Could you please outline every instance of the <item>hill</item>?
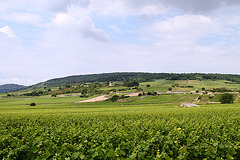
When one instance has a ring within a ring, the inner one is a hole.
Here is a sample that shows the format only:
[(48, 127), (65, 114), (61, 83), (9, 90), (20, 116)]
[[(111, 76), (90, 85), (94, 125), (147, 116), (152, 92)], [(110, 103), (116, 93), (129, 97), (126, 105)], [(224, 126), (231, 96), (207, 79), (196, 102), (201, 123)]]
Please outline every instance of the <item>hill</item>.
[(21, 89), (22, 89), (26, 86), (15, 84), (6, 84), (4, 85), (0, 85), (0, 93), (4, 93), (11, 92)]
[(226, 80), (230, 81), (234, 83), (240, 83), (240, 75), (228, 74), (215, 74), (195, 73), (155, 73), (135, 72), (117, 72), (113, 73), (104, 73), (98, 74), (78, 75), (70, 76), (61, 78), (57, 78), (42, 82), (30, 87), (37, 87), (41, 86), (41, 87), (45, 86), (49, 87), (50, 86), (57, 86), (61, 85), (72, 84), (90, 82), (98, 82), (120, 81), (127, 82), (137, 80), (137, 81), (142, 82), (151, 81), (155, 79), (177, 80), (188, 80), (186, 79), (193, 80), (202, 80), (206, 79), (217, 80)]

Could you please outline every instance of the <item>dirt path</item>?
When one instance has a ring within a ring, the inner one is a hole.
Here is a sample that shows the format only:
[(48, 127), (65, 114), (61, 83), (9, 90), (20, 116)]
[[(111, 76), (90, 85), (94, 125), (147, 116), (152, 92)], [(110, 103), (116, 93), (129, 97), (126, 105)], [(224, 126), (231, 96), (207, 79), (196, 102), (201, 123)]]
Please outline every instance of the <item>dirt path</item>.
[(137, 97), (139, 93), (143, 93), (141, 92), (134, 92), (129, 94), (126, 96), (133, 97)]
[(81, 101), (73, 102), (76, 103), (80, 103), (93, 102), (98, 102), (107, 100), (109, 97), (108, 95), (104, 95), (100, 96), (93, 98)]
[(57, 95), (57, 97), (69, 97), (80, 96), (82, 94), (72, 94), (66, 95), (62, 94), (64, 95)]

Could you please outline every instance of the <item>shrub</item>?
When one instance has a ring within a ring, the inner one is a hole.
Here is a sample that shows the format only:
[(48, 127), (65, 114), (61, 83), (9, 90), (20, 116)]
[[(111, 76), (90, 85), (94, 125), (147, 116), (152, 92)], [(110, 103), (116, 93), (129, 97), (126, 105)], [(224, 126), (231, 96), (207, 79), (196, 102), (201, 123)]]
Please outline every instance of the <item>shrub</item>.
[(114, 97), (113, 95), (111, 99), (110, 97), (110, 101), (115, 102), (119, 99), (119, 96), (118, 95), (114, 95)]
[(152, 93), (151, 92), (147, 92), (147, 95), (152, 95)]
[(220, 98), (221, 105), (222, 104), (233, 103), (233, 94), (225, 93), (227, 94), (222, 94)]
[(72, 86), (70, 85), (65, 85), (66, 88), (70, 88)]
[(52, 94), (51, 97), (56, 97), (58, 95), (56, 94)]
[(156, 96), (157, 94), (157, 92), (153, 92), (152, 95)]
[(109, 91), (116, 92), (116, 89), (112, 89)]
[(232, 90), (224, 88), (216, 88), (212, 89), (212, 92), (232, 92)]
[(129, 82), (125, 85), (128, 87), (130, 87), (139, 86), (139, 82), (135, 81), (131, 82)]
[(31, 103), (30, 106), (36, 106), (36, 103)]

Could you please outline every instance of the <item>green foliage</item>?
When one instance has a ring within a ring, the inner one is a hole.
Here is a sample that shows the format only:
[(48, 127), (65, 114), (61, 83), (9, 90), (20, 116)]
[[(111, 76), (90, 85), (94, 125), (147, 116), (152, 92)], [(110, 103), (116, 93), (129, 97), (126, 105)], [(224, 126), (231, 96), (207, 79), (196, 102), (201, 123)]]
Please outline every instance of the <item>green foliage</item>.
[(56, 97), (58, 95), (56, 94), (52, 94), (51, 97)]
[(110, 101), (115, 102), (119, 99), (119, 96), (117, 95), (113, 95), (110, 99)]
[[(103, 103), (82, 105), (82, 107), (70, 106), (64, 110), (59, 106), (43, 108), (37, 112), (37, 107), (32, 114), (27, 114), (23, 112), (9, 115), (10, 111), (5, 113), (1, 112), (0, 121), (0, 159), (240, 159), (239, 123), (240, 111), (238, 105), (218, 106), (214, 105), (197, 108), (177, 108), (172, 105), (156, 106), (151, 105), (141, 106), (138, 105), (120, 106), (115, 103), (105, 102)], [(54, 110), (53, 114), (49, 111)], [(0, 111), (4, 111), (2, 107)], [(19, 111), (22, 111), (20, 106)]]
[(221, 95), (220, 101), (222, 104), (233, 103), (233, 94), (226, 93)]
[(152, 93), (151, 92), (147, 92), (147, 95), (152, 95)]
[(135, 81), (131, 82), (129, 82), (125, 85), (128, 87), (134, 87), (139, 86), (139, 82)]
[(82, 94), (78, 97), (82, 97), (87, 98), (90, 96), (86, 94)]
[(215, 88), (210, 91), (214, 92), (232, 92), (232, 90), (231, 89), (227, 89), (223, 87), (224, 88)]
[(68, 84), (69, 85), (65, 85), (66, 88), (70, 88), (72, 86)]
[(31, 103), (30, 106), (36, 106), (36, 103)]
[[(240, 143), (239, 138), (240, 132), (239, 127), (240, 111), (239, 104), (230, 104), (222, 105), (220, 104), (202, 105), (198, 108), (181, 108), (175, 107), (184, 102), (195, 102), (198, 97), (201, 103), (209, 101), (209, 95), (185, 94), (167, 94), (156, 96), (132, 97), (125, 100), (127, 102), (118, 102), (76, 103), (73, 102), (84, 100), (90, 95), (108, 92), (112, 89), (119, 91), (118, 87), (104, 87), (107, 89), (100, 91), (98, 83), (91, 84), (87, 83), (77, 87), (65, 88), (58, 90), (52, 89), (51, 94), (67, 92), (71, 93), (75, 92), (82, 93), (82, 99), (78, 96), (74, 97), (54, 97), (50, 98), (36, 97), (28, 97), (20, 98), (12, 97), (0, 98), (0, 159), (240, 159)], [(169, 87), (174, 87), (174, 91), (180, 87), (175, 84), (186, 85), (184, 81), (157, 80), (157, 81), (141, 83), (140, 87), (144, 88), (148, 84), (152, 85), (142, 94), (156, 95), (162, 91), (165, 93)], [(209, 89), (212, 84), (217, 85), (222, 84), (222, 81), (206, 81), (202, 80), (201, 82), (195, 81), (190, 81), (190, 85), (198, 86), (200, 91), (203, 85)], [(127, 97), (119, 94), (114, 96), (109, 100), (116, 101)], [(219, 102), (221, 94), (216, 94), (216, 98), (211, 100)], [(38, 107), (28, 107), (31, 102), (37, 103)], [(136, 79), (129, 78), (125, 81), (132, 82)], [(224, 85), (228, 86), (237, 84), (225, 84), (223, 80)], [(127, 100), (133, 99), (131, 102)]]
[(147, 95), (151, 95), (156, 96), (157, 94), (157, 92), (147, 92)]
[(39, 96), (45, 93), (41, 90), (38, 91), (33, 91), (29, 93), (25, 93), (22, 95), (27, 96)]
[(80, 93), (82, 94), (86, 94), (88, 92), (88, 88), (86, 87), (85, 87), (81, 89)]
[(116, 92), (116, 89), (112, 89), (109, 91)]

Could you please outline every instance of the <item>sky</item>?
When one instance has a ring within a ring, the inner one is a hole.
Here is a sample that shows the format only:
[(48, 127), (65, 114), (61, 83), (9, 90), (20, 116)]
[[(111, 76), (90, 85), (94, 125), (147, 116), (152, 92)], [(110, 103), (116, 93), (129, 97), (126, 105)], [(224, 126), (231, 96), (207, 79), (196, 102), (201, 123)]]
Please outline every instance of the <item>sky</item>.
[(29, 85), (48, 80), (54, 78), (75, 75), (98, 73), (119, 72), (140, 72), (171, 73), (217, 73), (240, 74), (240, 0), (234, 0), (146, 0), (44, 0), (0, 0), (0, 84), (6, 84), (13, 83), (25, 85)]

